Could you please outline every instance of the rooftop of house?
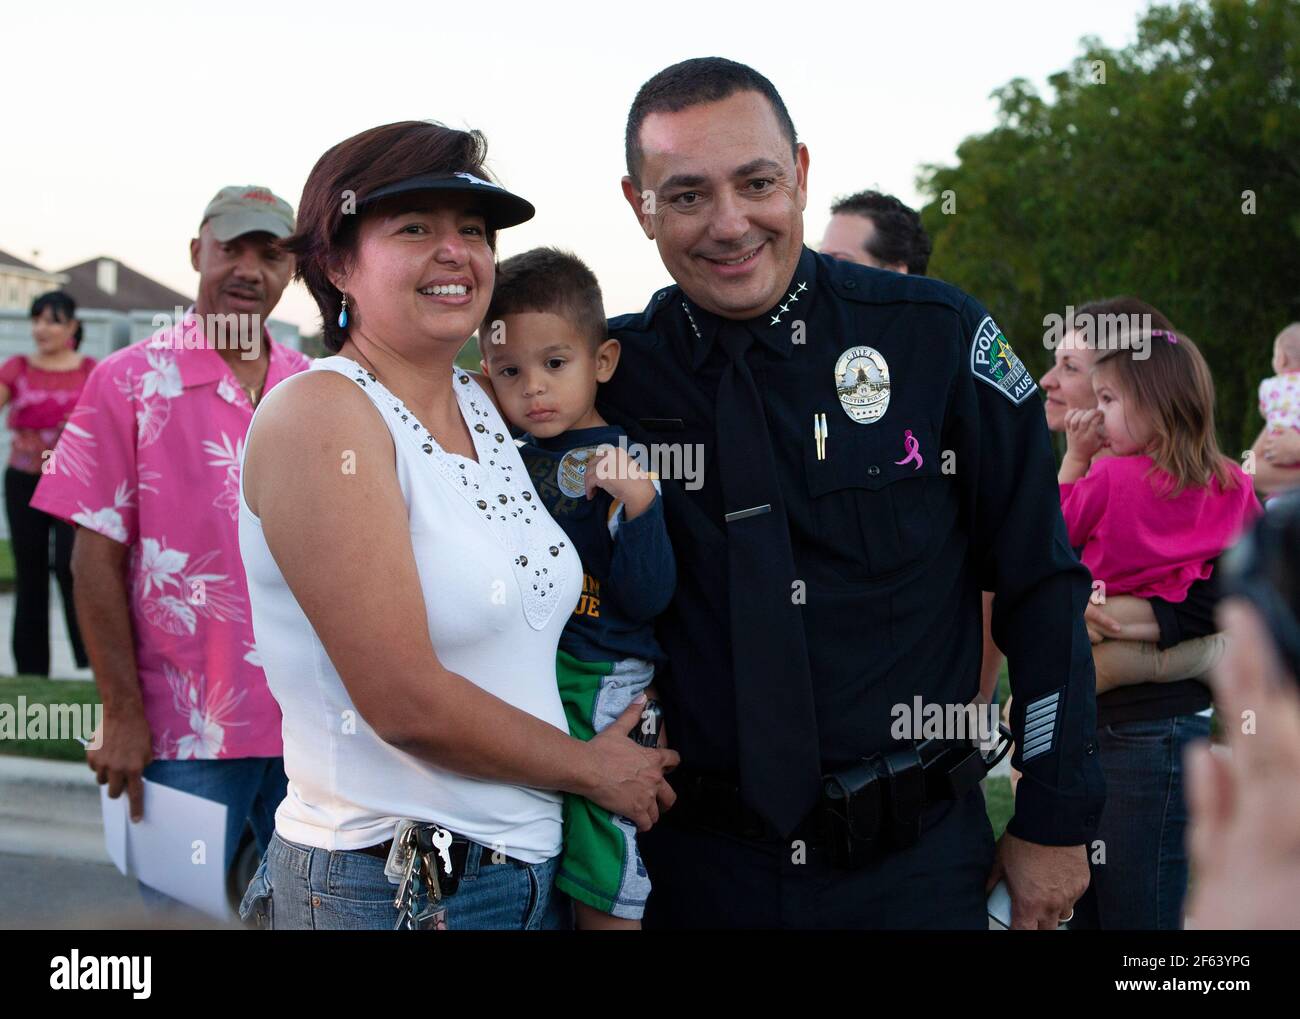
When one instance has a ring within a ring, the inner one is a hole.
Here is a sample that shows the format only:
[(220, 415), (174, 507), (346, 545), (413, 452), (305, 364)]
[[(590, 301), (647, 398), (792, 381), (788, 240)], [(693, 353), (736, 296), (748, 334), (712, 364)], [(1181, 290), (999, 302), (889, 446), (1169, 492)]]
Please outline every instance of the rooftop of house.
[(54, 275), (27, 261), (0, 249), (0, 266), (9, 266), (50, 275)]
[(79, 307), (127, 312), (138, 310), (169, 311), (178, 306), (187, 307), (193, 303), (192, 298), (142, 274), (117, 260), (106, 257), (99, 257), (60, 270), (69, 280), (62, 288), (73, 297)]

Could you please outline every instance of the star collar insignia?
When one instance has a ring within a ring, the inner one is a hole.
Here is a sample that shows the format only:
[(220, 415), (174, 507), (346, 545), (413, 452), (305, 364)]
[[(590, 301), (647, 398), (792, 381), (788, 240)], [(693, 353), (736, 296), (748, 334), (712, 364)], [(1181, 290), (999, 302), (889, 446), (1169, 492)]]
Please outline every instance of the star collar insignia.
[(801, 293), (807, 290), (807, 282), (800, 282), (797, 287), (790, 292), (786, 298), (786, 302), (780, 305), (777, 313), (771, 317), (770, 325), (774, 326), (780, 323), (782, 315), (789, 310), (790, 305), (798, 301)]

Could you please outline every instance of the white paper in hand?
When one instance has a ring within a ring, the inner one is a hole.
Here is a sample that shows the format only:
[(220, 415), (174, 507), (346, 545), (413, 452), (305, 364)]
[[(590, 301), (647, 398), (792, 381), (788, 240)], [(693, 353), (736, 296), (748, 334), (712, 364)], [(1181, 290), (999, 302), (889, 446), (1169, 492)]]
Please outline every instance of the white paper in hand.
[(101, 785), (106, 851), (121, 872), (137, 877), (140, 882), (220, 920), (228, 920), (231, 916), (226, 896), (224, 859), (227, 807), (223, 804), (152, 782), (143, 780), (143, 820), (137, 824), (129, 820), (129, 802), (125, 792), (115, 800), (107, 798), (107, 787)]
[(1012, 917), (1012, 904), (1008, 886), (1004, 878), (997, 883), (988, 898), (986, 907), (988, 916), (1003, 929), (1010, 929)]

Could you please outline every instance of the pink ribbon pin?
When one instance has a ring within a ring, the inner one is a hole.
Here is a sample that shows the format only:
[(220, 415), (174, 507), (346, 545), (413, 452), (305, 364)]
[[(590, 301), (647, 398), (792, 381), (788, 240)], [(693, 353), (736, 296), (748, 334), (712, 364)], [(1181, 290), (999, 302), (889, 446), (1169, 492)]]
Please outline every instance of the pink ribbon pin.
[(915, 461), (914, 470), (919, 469), (923, 464), (923, 459), (919, 451), (919, 442), (913, 435), (912, 430), (906, 429), (904, 443), (907, 454), (905, 458), (899, 461), (893, 462), (897, 465), (903, 465), (910, 462)]

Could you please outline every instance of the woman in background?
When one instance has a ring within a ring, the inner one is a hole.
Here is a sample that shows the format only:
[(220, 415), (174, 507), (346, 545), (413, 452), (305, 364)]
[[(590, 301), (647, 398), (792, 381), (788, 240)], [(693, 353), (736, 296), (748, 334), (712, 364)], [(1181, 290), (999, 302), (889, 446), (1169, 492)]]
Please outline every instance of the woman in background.
[[(1095, 842), (1089, 848), (1091, 883), (1075, 908), (1072, 929), (1181, 929), (1188, 878), (1183, 753), (1191, 742), (1209, 737), (1212, 696), (1203, 676), (1171, 682), (1148, 682), (1100, 691), (1097, 700), (1097, 745), (1107, 784), (1107, 798)], [(1159, 337), (1149, 340), (1152, 332), (1172, 333), (1174, 326), (1159, 310), (1135, 298), (1124, 297), (1084, 304), (1075, 313), (1076, 329), (1065, 336), (1055, 351), (1055, 365), (1042, 378), (1048, 428), (1064, 432), (1068, 411), (1097, 408), (1091, 373), (1102, 353), (1095, 341), (1105, 321), (1139, 322), (1150, 342), (1169, 342)], [(1161, 650), (1218, 632), (1214, 613), (1219, 597), (1217, 564), (1209, 578), (1191, 584), (1182, 602), (1153, 597), (1146, 599), (1153, 617), (1148, 623), (1124, 624), (1108, 616), (1106, 604), (1089, 604), (1086, 618), (1092, 639), (1157, 640)], [(1092, 339), (1082, 334), (1090, 326)]]
[(42, 474), (61, 468), (51, 457), (54, 446), (96, 362), (78, 352), (83, 333), (73, 298), (57, 290), (37, 297), (31, 308), (32, 332), (36, 347), (35, 355), (15, 355), (0, 365), (0, 407), (9, 406), (8, 423), (12, 434), (9, 462), (5, 474), (5, 504), (15, 566), (16, 600), (12, 641), (17, 674), (48, 676), (50, 659), (49, 609), (50, 531), (54, 531), (54, 564), (75, 661), (79, 668), (87, 668), (88, 662), (75, 617), (70, 564), (74, 527), (28, 505)]

